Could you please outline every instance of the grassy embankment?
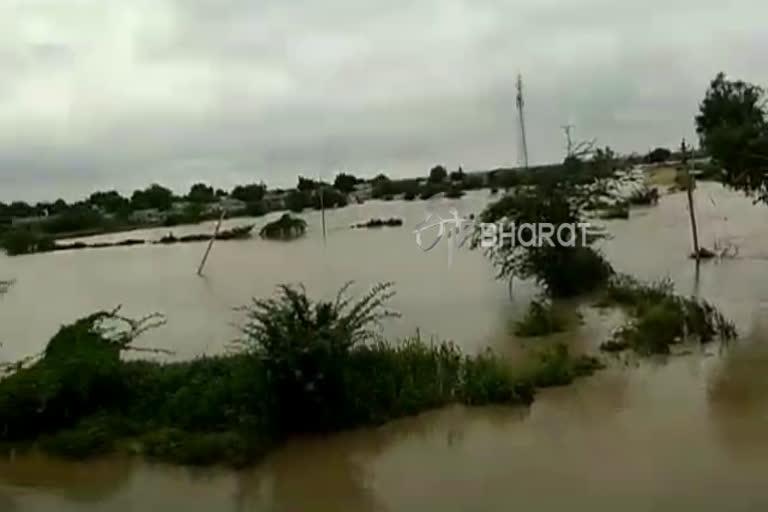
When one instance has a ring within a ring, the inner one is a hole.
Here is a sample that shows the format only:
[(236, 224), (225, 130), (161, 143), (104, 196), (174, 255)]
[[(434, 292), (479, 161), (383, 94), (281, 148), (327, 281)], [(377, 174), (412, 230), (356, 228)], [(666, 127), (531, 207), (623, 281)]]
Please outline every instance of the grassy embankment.
[[(394, 344), (379, 339), (370, 328), (392, 314), (383, 305), (391, 295), (389, 285), (381, 285), (354, 304), (340, 294), (335, 302), (310, 301), (302, 289), (283, 287), (276, 298), (255, 301), (244, 309), (247, 319), (239, 349), (230, 355), (170, 363), (141, 360), (124, 361), (121, 356), (140, 332), (153, 325), (152, 320), (133, 322), (112, 313), (98, 313), (61, 328), (40, 357), (21, 368), (13, 368), (0, 383), (0, 442), (10, 449), (36, 448), (55, 455), (81, 458), (119, 450), (183, 464), (224, 464), (240, 466), (252, 463), (292, 435), (324, 433), (377, 424), (452, 403), (526, 405), (533, 401), (536, 388), (565, 384), (600, 367), (597, 359), (571, 356), (563, 345), (534, 353), (526, 363), (514, 366), (490, 352), (472, 356), (463, 354), (451, 343), (426, 343), (418, 337)], [(120, 331), (108, 328), (115, 321), (127, 322), (129, 329)]]

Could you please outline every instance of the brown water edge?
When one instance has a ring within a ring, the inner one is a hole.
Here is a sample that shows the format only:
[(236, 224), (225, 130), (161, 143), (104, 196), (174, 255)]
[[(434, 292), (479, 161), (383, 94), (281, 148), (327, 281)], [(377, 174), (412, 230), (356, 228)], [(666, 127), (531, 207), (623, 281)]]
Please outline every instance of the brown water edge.
[(612, 367), (597, 376), (568, 387), (543, 391), (531, 409), (450, 407), (379, 427), (319, 438), (296, 440), (269, 456), (259, 467), (247, 471), (199, 470), (148, 464), (139, 460), (109, 459), (88, 463), (67, 463), (36, 457), (0, 462), (0, 503), (9, 511), (109, 511), (158, 510), (164, 506), (180, 506), (189, 511), (365, 511), (563, 510), (764, 510), (768, 503), (768, 489), (764, 484), (768, 468), (768, 399), (759, 393), (768, 383), (768, 351), (763, 343), (753, 343), (724, 356), (701, 354), (646, 362), (629, 369)]

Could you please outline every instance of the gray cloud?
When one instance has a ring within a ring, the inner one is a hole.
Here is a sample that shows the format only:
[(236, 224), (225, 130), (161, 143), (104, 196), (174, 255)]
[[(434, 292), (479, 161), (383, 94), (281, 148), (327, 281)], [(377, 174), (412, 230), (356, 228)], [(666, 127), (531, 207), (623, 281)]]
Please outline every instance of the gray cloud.
[(224, 188), (243, 181), (262, 180), (274, 186), (292, 185), (297, 174), (331, 177), (339, 169), (371, 175), (382, 170), (396, 176), (422, 175), (435, 162), (472, 169), (517, 163), (514, 77), (521, 70), (526, 81), (529, 152), (536, 163), (562, 159), (563, 143), (560, 124), (574, 121), (579, 137), (594, 138), (621, 151), (643, 151), (653, 146), (677, 144), (682, 136), (693, 139), (693, 116), (708, 82), (719, 69), (755, 82), (768, 83), (764, 59), (768, 44), (764, 23), (768, 7), (763, 1), (653, 0), (640, 4), (602, 0), (541, 0), (527, 3), (501, 0), (394, 0), (387, 2), (336, 0), (133, 0), (4, 0), (0, 12), (0, 199), (74, 198), (98, 188), (113, 187), (125, 192), (154, 181), (182, 190), (201, 178)]

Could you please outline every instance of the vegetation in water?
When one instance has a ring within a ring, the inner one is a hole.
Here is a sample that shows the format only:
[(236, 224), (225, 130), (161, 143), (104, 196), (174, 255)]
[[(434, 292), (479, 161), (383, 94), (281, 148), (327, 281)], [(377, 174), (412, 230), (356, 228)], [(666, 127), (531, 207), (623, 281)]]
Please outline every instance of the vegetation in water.
[[(486, 252), (498, 270), (498, 278), (518, 277), (524, 279), (533, 278), (553, 297), (573, 296), (593, 291), (603, 284), (613, 273), (612, 267), (591, 245), (604, 235), (595, 231), (584, 236), (575, 229), (573, 245), (557, 243), (551, 244), (544, 243), (539, 246), (525, 247), (509, 239), (502, 239)], [(502, 224), (507, 232), (526, 223), (534, 224), (545, 223), (552, 224), (556, 233), (563, 225), (575, 227), (586, 221), (580, 212), (583, 197), (573, 187), (556, 183), (549, 186), (519, 188), (491, 204), (480, 214), (480, 222)], [(473, 238), (472, 247), (479, 247), (482, 233), (478, 229)]]
[(555, 333), (564, 331), (567, 323), (563, 315), (556, 309), (552, 303), (541, 300), (533, 300), (530, 304), (527, 312), (524, 318), (517, 323), (515, 331), (516, 335), (522, 337), (533, 337), (544, 336)]
[(704, 300), (679, 296), (673, 293), (671, 281), (667, 280), (648, 284), (640, 282), (627, 275), (615, 275), (604, 289), (601, 305), (617, 305), (625, 308), (631, 317), (630, 321), (615, 334), (614, 338), (603, 344), (602, 349), (613, 352), (630, 349), (642, 355), (661, 354), (668, 354), (673, 346), (692, 340), (705, 344), (718, 338), (726, 341), (734, 339), (737, 335), (735, 326), (729, 321), (713, 306)]
[(364, 223), (358, 223), (353, 227), (360, 228), (376, 228), (388, 226), (389, 227), (398, 227), (403, 225), (403, 220), (398, 218), (382, 219), (377, 219), (371, 219)]
[[(18, 447), (34, 446), (59, 456), (80, 458), (121, 449), (164, 460), (186, 464), (223, 463), (242, 466), (253, 462), (293, 433), (317, 433), (377, 424), (455, 402), (470, 404), (530, 404), (537, 386), (562, 385), (599, 367), (592, 359), (571, 357), (564, 347), (535, 354), (530, 363), (518, 370), (489, 351), (473, 356), (462, 354), (453, 343), (427, 343), (417, 336), (392, 345), (379, 337), (378, 324), (395, 315), (385, 304), (392, 294), (390, 284), (379, 285), (357, 302), (346, 297), (344, 287), (333, 301), (311, 301), (301, 287), (282, 286), (272, 299), (256, 299), (243, 309), (247, 317), (237, 351), (225, 356), (199, 358), (191, 361), (166, 363), (143, 360), (122, 360), (121, 353), (136, 349), (131, 343), (143, 331), (161, 324), (163, 319), (152, 316), (137, 322), (122, 318), (115, 312), (100, 312), (65, 326), (51, 339), (43, 354), (18, 366), (0, 382), (0, 444)], [(116, 329), (115, 322), (127, 325), (129, 329)]]
[(306, 232), (307, 224), (304, 220), (290, 215), (286, 213), (282, 215), (279, 219), (269, 223), (262, 228), (260, 232), (260, 236), (267, 239), (290, 240), (303, 236)]

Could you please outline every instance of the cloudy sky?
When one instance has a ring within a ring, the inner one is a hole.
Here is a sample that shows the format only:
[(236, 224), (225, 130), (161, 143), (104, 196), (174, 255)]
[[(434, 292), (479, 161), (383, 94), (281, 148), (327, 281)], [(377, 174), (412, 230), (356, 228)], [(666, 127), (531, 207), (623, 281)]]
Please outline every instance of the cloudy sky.
[(295, 184), (296, 175), (332, 177), (339, 169), (369, 175), (383, 171), (395, 176), (423, 175), (436, 163), (473, 170), (518, 163), (514, 81), (518, 70), (525, 78), (530, 158), (536, 164), (562, 159), (564, 148), (561, 124), (575, 123), (577, 138), (592, 138), (621, 151), (644, 151), (653, 146), (678, 144), (682, 136), (693, 137), (693, 115), (709, 81), (718, 72), (768, 85), (768, 3), (763, 0), (528, 0), (0, 0), (0, 200), (75, 198), (97, 189), (114, 188), (124, 192), (156, 181), (182, 192), (194, 181), (205, 180), (219, 187), (262, 180), (275, 187)]

